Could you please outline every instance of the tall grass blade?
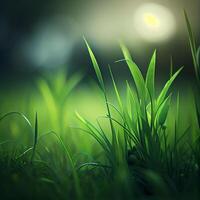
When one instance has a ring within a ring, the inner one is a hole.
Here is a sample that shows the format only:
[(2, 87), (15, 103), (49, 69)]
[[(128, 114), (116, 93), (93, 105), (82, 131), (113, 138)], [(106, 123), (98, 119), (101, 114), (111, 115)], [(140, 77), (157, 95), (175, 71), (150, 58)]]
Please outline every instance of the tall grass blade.
[(105, 90), (105, 88), (102, 75), (98, 64), (93, 52), (90, 47), (86, 39), (84, 37), (84, 40), (86, 44), (91, 60), (96, 74), (101, 88), (104, 92)]
[(125, 60), (133, 60), (131, 55), (127, 47), (121, 42), (120, 45), (122, 51), (124, 56)]
[(130, 70), (136, 86), (138, 95), (139, 95), (140, 99), (144, 102), (145, 102), (145, 95), (144, 95), (146, 92), (146, 88), (144, 79), (141, 72), (136, 64), (137, 63), (134, 63), (127, 48), (123, 45), (121, 45), (121, 49), (127, 64)]
[(167, 93), (170, 87), (175, 79), (181, 71), (183, 68), (182, 66), (167, 82), (161, 92), (157, 100), (157, 108), (160, 106), (165, 99)]
[(38, 119), (37, 114), (36, 112), (35, 119), (35, 124), (34, 137), (33, 152), (32, 151), (31, 164), (33, 161), (35, 156), (37, 143), (38, 137)]
[(199, 71), (200, 71), (196, 57), (197, 53), (197, 51), (195, 39), (194, 34), (192, 30), (191, 24), (189, 20), (188, 16), (185, 10), (184, 11), (184, 15), (185, 19), (188, 32), (189, 38), (189, 42), (192, 55), (193, 62), (195, 71), (195, 74), (198, 82), (200, 81), (200, 77), (198, 76), (200, 76)]
[(163, 126), (166, 120), (170, 105), (171, 97), (171, 95), (169, 95), (163, 102), (160, 106), (156, 114), (156, 123), (157, 121), (158, 125), (161, 125), (161, 128)]
[(170, 79), (172, 77), (173, 73), (173, 59), (171, 55), (170, 60)]
[(113, 74), (111, 70), (110, 65), (109, 67), (110, 75), (112, 80), (115, 92), (119, 106), (122, 112), (123, 108), (121, 98), (119, 94), (119, 92), (116, 85)]
[[(196, 59), (197, 59), (197, 63), (200, 68), (200, 47), (198, 47)], [(199, 73), (200, 73), (200, 72), (199, 71)], [(200, 77), (200, 74), (199, 75)]]
[(145, 80), (146, 88), (148, 89), (148, 93), (149, 92), (151, 97), (154, 98), (155, 84), (155, 74), (156, 58), (156, 50), (155, 50), (152, 57), (149, 65), (148, 68), (146, 76), (146, 82)]
[(100, 86), (101, 90), (102, 89), (104, 96), (106, 104), (106, 106), (108, 114), (109, 120), (112, 136), (112, 143), (115, 150), (117, 144), (117, 140), (115, 131), (112, 120), (111, 119), (111, 114), (110, 109), (108, 104), (108, 100), (107, 97), (104, 83), (100, 69), (96, 59), (88, 43), (84, 37), (85, 42), (89, 52), (90, 57), (92, 61), (94, 69), (98, 79)]

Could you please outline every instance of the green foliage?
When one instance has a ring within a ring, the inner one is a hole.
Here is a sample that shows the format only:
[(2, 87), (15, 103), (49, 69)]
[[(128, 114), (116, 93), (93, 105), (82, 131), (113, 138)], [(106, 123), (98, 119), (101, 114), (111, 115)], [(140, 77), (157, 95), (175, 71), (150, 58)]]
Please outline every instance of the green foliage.
[(99, 66), (95, 57), (92, 51), (85, 38), (84, 38), (86, 45), (88, 49), (89, 54), (94, 68), (96, 74), (98, 79), (98, 81), (102, 90), (104, 91), (102, 92), (105, 92), (105, 88), (103, 79)]
[(52, 76), (47, 77), (47, 80), (43, 79), (45, 78), (40, 78), (37, 82), (38, 87), (45, 103), (49, 117), (50, 117), (53, 130), (59, 133), (59, 134), (63, 134), (63, 132), (65, 128), (65, 120), (64, 120), (66, 113), (67, 109), (67, 100), (71, 92), (77, 85), (81, 80), (83, 76), (79, 73), (77, 73), (71, 76), (72, 77), (67, 77), (66, 72), (64, 71), (60, 71), (58, 72)]
[(193, 62), (195, 71), (196, 78), (197, 80), (198, 85), (200, 81), (200, 73), (199, 56), (199, 47), (197, 50), (197, 47), (194, 34), (192, 29), (190, 21), (187, 14), (185, 10), (184, 9), (184, 14), (187, 28), (189, 37), (189, 42), (190, 48), (192, 55)]
[[(159, 92), (155, 81), (156, 59), (156, 51), (154, 51), (144, 76), (127, 48), (124, 44), (120, 44), (123, 56), (132, 76), (132, 82), (125, 81), (123, 95), (117, 84), (110, 66), (109, 71), (113, 87), (113, 103), (108, 101), (108, 91), (100, 68), (94, 54), (87, 41), (85, 41), (99, 85), (104, 98), (106, 115), (97, 119), (95, 124), (77, 111), (76, 115), (79, 120), (81, 128), (72, 129), (68, 127), (66, 114), (72, 111), (71, 107), (85, 107), (88, 112), (90, 108), (96, 113), (97, 103), (92, 107), (88, 97), (86, 104), (83, 104), (80, 94), (77, 93), (78, 103), (73, 99), (69, 101), (69, 95), (81, 79), (82, 75), (78, 73), (70, 77), (63, 71), (46, 78), (41, 78), (36, 82), (40, 93), (38, 103), (31, 99), (31, 104), (24, 105), (29, 111), (25, 112), (29, 117), (35, 105), (41, 104), (33, 118), (27, 117), (21, 112), (11, 112), (0, 116), (0, 125), (5, 125), (8, 121), (13, 127), (14, 121), (12, 116), (17, 116), (30, 129), (31, 145), (17, 145), (10, 150), (7, 146), (14, 145), (8, 140), (0, 141), (0, 176), (3, 183), (2, 187), (5, 191), (11, 186), (22, 192), (31, 199), (30, 193), (39, 198), (44, 197), (51, 199), (105, 199), (109, 197), (115, 199), (144, 199), (148, 198), (155, 199), (170, 199), (174, 198), (187, 199), (199, 199), (200, 150), (199, 126), (200, 122), (199, 101), (198, 92), (190, 90), (196, 98), (194, 102), (193, 96), (184, 94), (184, 99), (182, 92), (175, 95), (172, 89), (172, 85), (181, 72), (182, 67), (173, 74), (173, 64), (171, 59), (169, 78)], [(186, 24), (188, 28), (190, 44), (197, 80), (199, 82), (199, 60), (200, 48), (197, 49), (189, 20), (185, 11)], [(81, 137), (78, 133), (81, 131), (91, 135), (94, 141), (85, 135)], [(0, 129), (1, 133), (9, 134), (10, 130), (6, 127)], [(26, 132), (20, 135), (19, 140), (22, 140)], [(2, 107), (6, 104), (0, 98)], [(86, 94), (90, 97), (91, 90)], [(95, 95), (100, 91), (95, 89)], [(21, 126), (19, 132), (24, 132)], [(191, 196), (187, 197), (189, 191), (191, 192)], [(96, 142), (101, 146), (100, 151)], [(49, 130), (44, 134), (42, 130)], [(14, 98), (9, 98), (10, 102)]]
[[(114, 77), (110, 68), (110, 73), (118, 105), (117, 107), (108, 103), (104, 84), (101, 72), (94, 55), (87, 41), (85, 41), (101, 88), (104, 94), (108, 113), (107, 117), (110, 122), (112, 138), (112, 142), (111, 143), (106, 133), (98, 122), (98, 127), (97, 127), (82, 117), (77, 112), (77, 116), (87, 129), (85, 131), (94, 137), (103, 149), (109, 162), (113, 169), (121, 169), (120, 163), (124, 166), (128, 165), (127, 159), (129, 159), (128, 155), (133, 154), (146, 165), (160, 167), (164, 161), (162, 156), (167, 150), (163, 149), (163, 134), (166, 130), (165, 122), (169, 111), (171, 99), (171, 94), (167, 96), (167, 94), (172, 84), (182, 69), (181, 68), (173, 75), (169, 79), (157, 97), (156, 98), (155, 77), (156, 55), (156, 50), (153, 54), (148, 67), (146, 78), (144, 78), (139, 68), (133, 60), (127, 48), (121, 43), (121, 47), (123, 55), (132, 75), (136, 88), (136, 92), (131, 88), (129, 83), (127, 81), (127, 99), (125, 104), (123, 103), (123, 99), (120, 94), (115, 82)], [(121, 120), (114, 118), (110, 111), (111, 106), (120, 115)], [(120, 139), (123, 134), (123, 140)], [(166, 137), (164, 142), (166, 142)]]
[[(134, 89), (128, 81), (126, 81), (126, 99), (121, 95), (116, 83), (112, 72), (109, 65), (110, 74), (116, 98), (117, 106), (108, 102), (105, 85), (102, 76), (100, 68), (92, 51), (87, 41), (85, 41), (92, 61), (93, 66), (101, 88), (105, 97), (105, 101), (108, 113), (105, 118), (109, 120), (111, 129), (111, 135), (115, 137), (115, 143), (109, 139), (109, 134), (97, 120), (97, 126), (81, 116), (79, 113), (75, 113), (85, 128), (81, 130), (91, 135), (101, 146), (106, 156), (109, 165), (99, 164), (94, 164), (106, 169), (111, 168), (114, 173), (113, 175), (119, 178), (119, 174), (123, 172), (127, 175), (123, 176), (134, 176), (134, 178), (143, 177), (138, 181), (151, 181), (151, 185), (155, 193), (168, 193), (172, 185), (177, 185), (185, 179), (184, 177), (190, 176), (195, 170), (196, 161), (194, 159), (191, 147), (195, 146), (192, 141), (188, 141), (189, 134), (193, 134), (191, 126), (182, 127), (178, 127), (182, 120), (180, 112), (180, 97), (178, 93), (176, 105), (173, 102), (172, 93), (168, 93), (173, 83), (182, 70), (182, 67), (172, 75), (173, 66), (172, 59), (170, 66), (170, 77), (158, 94), (155, 82), (156, 56), (156, 51), (154, 51), (147, 70), (146, 77), (144, 77), (138, 66), (132, 58), (130, 53), (124, 44), (120, 44), (124, 56), (124, 60), (127, 64), (130, 70), (135, 85)], [(170, 126), (174, 120), (174, 128)], [(122, 177), (124, 184), (128, 183)]]
[[(108, 100), (104, 84), (101, 72), (95, 57), (91, 49), (86, 40), (85, 40), (88, 50), (90, 56), (92, 61), (93, 67), (95, 71), (97, 77), (101, 88), (103, 92), (105, 100), (107, 112), (107, 115), (109, 119), (110, 126), (112, 137), (112, 145), (110, 146), (108, 146), (108, 148), (110, 151), (112, 156), (110, 156), (111, 162), (113, 167), (118, 166), (119, 162), (120, 162), (120, 158), (121, 156), (117, 155), (120, 153), (118, 152), (117, 152), (119, 148), (118, 147), (119, 144), (118, 143), (115, 129), (113, 123), (110, 109), (108, 104)], [(101, 128), (102, 135), (106, 135), (103, 132), (103, 131)]]
[(150, 62), (146, 76), (146, 80), (145, 81), (146, 87), (148, 91), (150, 96), (152, 97), (150, 98), (154, 98), (155, 86), (155, 74), (156, 58), (156, 50), (153, 54), (153, 55)]
[(189, 43), (192, 56), (193, 64), (195, 72), (196, 77), (197, 91), (196, 93), (195, 91), (195, 96), (196, 112), (199, 126), (200, 128), (200, 97), (199, 93), (200, 87), (200, 54), (200, 46), (197, 50), (197, 46), (194, 34), (192, 30), (191, 24), (186, 11), (184, 9), (184, 13), (186, 24), (189, 37)]

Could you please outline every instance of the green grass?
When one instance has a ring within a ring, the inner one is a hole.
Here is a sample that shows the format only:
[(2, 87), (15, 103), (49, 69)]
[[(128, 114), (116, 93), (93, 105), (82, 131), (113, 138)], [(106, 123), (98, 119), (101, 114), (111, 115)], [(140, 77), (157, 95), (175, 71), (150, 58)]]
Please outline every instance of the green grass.
[[(188, 136), (195, 133), (191, 132), (189, 124), (185, 129), (180, 131), (177, 127), (179, 123), (179, 95), (178, 96), (171, 115), (167, 115), (171, 106), (171, 98), (172, 94), (168, 94), (170, 87), (182, 69), (181, 68), (173, 75), (169, 79), (159, 93), (156, 96), (155, 80), (156, 51), (154, 52), (147, 70), (146, 78), (144, 77), (138, 67), (133, 60), (127, 48), (121, 43), (121, 47), (124, 57), (132, 75), (135, 85), (135, 89), (131, 88), (130, 84), (126, 81), (126, 88), (127, 94), (124, 104), (123, 99), (118, 90), (111, 69), (110, 72), (118, 105), (109, 104), (106, 95), (106, 90), (104, 84), (102, 77), (101, 72), (94, 55), (87, 42), (86, 42), (91, 58), (100, 86), (105, 97), (105, 102), (107, 109), (107, 117), (110, 122), (110, 127), (112, 138), (110, 142), (107, 132), (100, 125), (96, 126), (83, 118), (78, 113), (77, 115), (80, 120), (87, 128), (86, 132), (93, 136), (102, 147), (107, 157), (108, 162), (114, 173), (118, 178), (126, 180), (128, 176), (135, 178), (140, 177), (138, 181), (146, 181), (150, 178), (159, 189), (159, 183), (167, 191), (172, 189), (169, 184), (173, 184), (177, 188), (181, 174), (186, 177), (190, 173), (187, 169), (195, 169), (196, 164), (193, 158), (192, 148), (193, 144), (188, 141)], [(112, 107), (119, 117), (119, 119), (115, 119), (110, 111)], [(170, 130), (169, 124), (174, 120), (175, 121), (174, 128)], [(173, 142), (168, 138), (173, 136)], [(179, 188), (174, 189), (177, 193)], [(113, 144), (113, 137), (115, 142)]]
[(184, 69), (181, 67), (172, 75), (173, 64), (171, 59), (169, 78), (163, 86), (156, 83), (155, 73), (156, 69), (157, 53), (154, 51), (144, 76), (134, 58), (124, 44), (120, 44), (123, 58), (118, 62), (125, 62), (130, 72), (132, 79), (131, 81), (118, 82), (115, 78), (110, 65), (108, 69), (111, 86), (105, 82), (101, 69), (89, 43), (84, 39), (90, 56), (93, 68), (97, 78), (97, 83), (91, 82), (84, 84), (80, 83), (83, 76), (79, 73), (69, 76), (66, 71), (61, 71), (56, 74), (43, 76), (33, 84), (16, 89), (5, 86), (0, 89), (1, 93), (0, 103), (1, 107), (0, 122), (0, 194), (2, 199), (42, 199), (142, 199), (199, 199), (200, 195), (199, 189), (200, 163), (200, 133), (199, 128), (200, 124), (199, 99), (199, 52), (186, 11), (184, 14), (189, 35), (189, 43), (193, 60), (196, 81), (196, 85), (191, 84), (187, 89), (176, 86), (176, 79), (181, 76)]

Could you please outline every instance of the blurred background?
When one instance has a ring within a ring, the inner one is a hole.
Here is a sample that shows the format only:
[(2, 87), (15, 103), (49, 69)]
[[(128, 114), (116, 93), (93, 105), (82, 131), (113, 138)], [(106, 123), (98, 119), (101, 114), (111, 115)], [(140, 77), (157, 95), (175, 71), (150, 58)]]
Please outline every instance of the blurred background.
[(197, 39), (200, 40), (199, 17), (200, 0), (164, 0), (166, 1), (156, 0), (152, 1), (148, 0), (103, 0), (99, 1), (95, 0), (59, 0), (55, 1), (51, 0), (6, 0), (1, 1), (0, 12), (0, 77), (7, 82), (26, 82), (34, 79), (43, 72), (53, 72), (65, 67), (69, 72), (82, 71), (85, 75), (94, 76), (93, 71), (90, 66), (90, 60), (83, 39), (84, 34), (94, 51), (103, 71), (105, 71), (109, 63), (116, 74), (116, 75), (123, 79), (127, 77), (127, 69), (123, 63), (115, 63), (116, 60), (122, 59), (122, 55), (119, 46), (119, 40), (121, 40), (128, 46), (132, 53), (134, 59), (143, 70), (145, 70), (154, 49), (158, 49), (158, 65), (159, 77), (169, 73), (169, 69), (170, 57), (173, 56), (174, 65), (178, 67), (185, 65), (184, 73), (189, 80), (193, 73), (190, 52), (188, 46), (188, 38), (183, 13), (183, 8), (187, 11)]

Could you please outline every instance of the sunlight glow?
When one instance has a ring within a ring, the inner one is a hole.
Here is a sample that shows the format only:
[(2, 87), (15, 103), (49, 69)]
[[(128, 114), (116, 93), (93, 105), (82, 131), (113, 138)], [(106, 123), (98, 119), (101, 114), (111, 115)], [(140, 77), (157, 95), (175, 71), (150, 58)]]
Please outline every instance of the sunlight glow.
[(134, 15), (134, 26), (139, 36), (147, 41), (158, 42), (165, 40), (166, 40), (172, 36), (175, 31), (175, 20), (173, 15), (171, 11), (165, 7), (164, 6), (152, 3), (146, 3), (148, 4), (144, 4), (137, 9)]
[(159, 25), (160, 23), (159, 19), (154, 15), (150, 13), (145, 13), (144, 16), (144, 20), (146, 24), (153, 27), (154, 26), (155, 27)]

